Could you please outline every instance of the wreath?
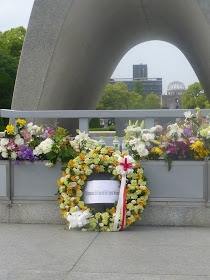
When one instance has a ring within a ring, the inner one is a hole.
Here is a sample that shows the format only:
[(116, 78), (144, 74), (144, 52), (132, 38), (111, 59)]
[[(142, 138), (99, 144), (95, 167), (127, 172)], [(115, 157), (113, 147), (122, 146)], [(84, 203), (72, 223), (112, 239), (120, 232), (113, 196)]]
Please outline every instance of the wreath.
[[(140, 220), (143, 210), (147, 203), (149, 191), (146, 185), (146, 178), (143, 174), (143, 170), (138, 163), (125, 153), (121, 153), (110, 148), (108, 148), (99, 146), (92, 151), (85, 153), (81, 153), (76, 157), (68, 162), (68, 164), (64, 171), (62, 176), (58, 181), (59, 188), (58, 191), (58, 201), (60, 205), (62, 217), (67, 219), (68, 221), (69, 228), (81, 228), (82, 230), (105, 231), (115, 231), (122, 230), (124, 226), (128, 227), (138, 219)], [(120, 185), (124, 184), (124, 187), (120, 189), (119, 201), (113, 204), (113, 207), (103, 212), (98, 212), (84, 203), (84, 193), (85, 187), (90, 175), (94, 174), (105, 173), (103, 172), (110, 174), (110, 178), (113, 179), (118, 180)], [(120, 195), (122, 198), (122, 205), (120, 205)]]

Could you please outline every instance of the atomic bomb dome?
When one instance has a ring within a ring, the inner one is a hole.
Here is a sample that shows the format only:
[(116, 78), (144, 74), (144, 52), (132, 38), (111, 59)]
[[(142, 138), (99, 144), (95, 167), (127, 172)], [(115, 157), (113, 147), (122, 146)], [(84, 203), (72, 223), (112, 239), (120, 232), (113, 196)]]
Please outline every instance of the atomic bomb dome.
[(173, 81), (175, 82), (171, 82), (168, 86), (167, 91), (167, 95), (183, 95), (183, 94), (185, 90), (186, 89), (184, 84), (183, 83), (178, 81)]
[(166, 108), (173, 109), (180, 109), (181, 107), (181, 101), (183, 97), (184, 93), (185, 89), (186, 90), (185, 86), (182, 82), (176, 81), (169, 83), (167, 90), (167, 95), (162, 95), (161, 98), (161, 105)]

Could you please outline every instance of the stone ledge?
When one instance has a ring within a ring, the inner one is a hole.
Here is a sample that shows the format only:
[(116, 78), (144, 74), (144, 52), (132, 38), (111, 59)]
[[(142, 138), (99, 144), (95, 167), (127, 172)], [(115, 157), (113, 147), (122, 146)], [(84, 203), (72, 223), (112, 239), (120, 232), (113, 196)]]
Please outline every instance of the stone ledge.
[[(143, 213), (142, 220), (136, 222), (135, 226), (193, 226), (210, 227), (210, 208), (205, 207), (181, 206), (157, 205), (152, 206), (148, 205)], [(21, 204), (12, 204), (10, 208), (7, 204), (0, 204), (0, 222), (11, 223), (17, 223), (44, 224), (61, 224), (65, 225), (67, 221), (61, 217), (59, 206), (57, 203), (36, 204), (23, 203)]]

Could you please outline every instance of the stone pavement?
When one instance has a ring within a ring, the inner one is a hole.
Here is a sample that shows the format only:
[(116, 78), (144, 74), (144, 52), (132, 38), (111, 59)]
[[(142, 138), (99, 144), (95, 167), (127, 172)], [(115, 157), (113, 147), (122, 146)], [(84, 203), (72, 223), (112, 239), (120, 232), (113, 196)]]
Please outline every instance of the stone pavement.
[(122, 232), (110, 232), (106, 233), (88, 232), (83, 232), (76, 230), (71, 231), (65, 230), (63, 225), (17, 224), (0, 224), (0, 280), (68, 280), (72, 279), (77, 280), (105, 280), (139, 280), (196, 280), (194, 279), (205, 280), (210, 279), (210, 228), (192, 227), (154, 227), (134, 226)]

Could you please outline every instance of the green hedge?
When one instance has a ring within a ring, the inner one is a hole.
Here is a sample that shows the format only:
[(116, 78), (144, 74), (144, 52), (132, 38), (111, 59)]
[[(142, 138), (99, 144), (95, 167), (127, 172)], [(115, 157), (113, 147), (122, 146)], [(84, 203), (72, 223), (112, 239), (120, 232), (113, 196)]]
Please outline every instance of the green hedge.
[(90, 128), (89, 131), (115, 131), (115, 129), (116, 131), (115, 126), (107, 126), (109, 127), (101, 128)]

